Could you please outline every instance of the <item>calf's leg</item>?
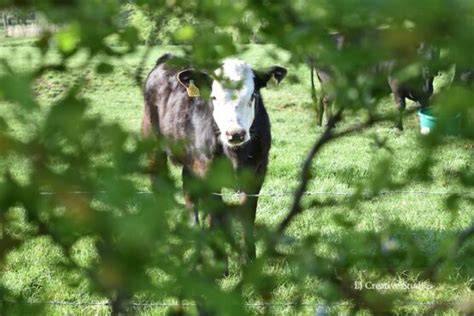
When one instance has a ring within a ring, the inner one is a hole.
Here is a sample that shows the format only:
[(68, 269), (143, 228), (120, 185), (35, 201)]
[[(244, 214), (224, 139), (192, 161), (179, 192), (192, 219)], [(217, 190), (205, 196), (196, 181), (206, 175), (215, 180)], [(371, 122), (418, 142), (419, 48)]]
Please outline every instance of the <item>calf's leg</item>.
[(324, 105), (324, 111), (326, 114), (326, 126), (330, 127), (334, 127), (335, 126), (330, 126), (330, 122), (332, 117), (332, 101), (330, 100), (326, 97), (323, 101)]
[(406, 103), (405, 96), (397, 80), (389, 78), (389, 83), (391, 90), (392, 91), (395, 103), (398, 110), (399, 111), (397, 120), (394, 127), (398, 130), (403, 131), (403, 114), (405, 110), (406, 106)]
[(183, 190), (185, 202), (187, 209), (191, 212), (190, 217), (190, 222), (195, 225), (199, 225), (198, 201), (198, 199), (194, 197), (191, 191), (191, 184), (193, 177), (192, 173), (187, 167), (183, 167), (182, 172)]
[(318, 126), (322, 126), (323, 117), (324, 113), (323, 96), (321, 96), (318, 101), (317, 114), (317, 124)]
[(397, 106), (398, 110), (398, 116), (397, 121), (394, 127), (399, 130), (402, 131), (404, 130), (403, 123), (403, 116), (406, 106), (406, 101), (404, 97), (396, 97)]
[[(210, 214), (209, 215), (209, 225), (211, 233), (222, 233), (226, 239), (231, 240), (232, 237), (227, 238), (226, 234), (231, 234), (230, 223), (228, 212), (226, 212), (225, 205), (220, 196), (213, 195), (206, 199), (206, 206), (209, 207)], [(222, 275), (225, 277), (229, 275), (229, 267), (228, 256), (222, 246), (218, 242), (211, 245), (217, 261), (223, 264)]]
[(323, 107), (322, 96), (323, 98), (325, 92), (321, 91), (321, 97), (319, 98), (317, 97), (315, 84), (314, 77), (315, 70), (314, 66), (310, 66), (311, 92), (311, 96), (313, 103), (316, 107), (317, 111), (317, 122), (318, 126), (322, 126), (322, 122), (324, 113), (324, 105)]
[(245, 250), (242, 257), (242, 262), (243, 264), (256, 260), (255, 229), (255, 224), (256, 214), (259, 196), (260, 191), (263, 184), (264, 176), (259, 172), (254, 184), (245, 190), (245, 194), (242, 196), (241, 200), (242, 210), (241, 215), (241, 219), (243, 227), (243, 236), (244, 246)]
[[(243, 232), (243, 236), (245, 251), (242, 258), (242, 262), (243, 264), (256, 260), (256, 249), (255, 242), (254, 229), (258, 199), (258, 197), (254, 196), (245, 197), (246, 200), (243, 206), (242, 218)], [(258, 194), (258, 191), (250, 194)]]

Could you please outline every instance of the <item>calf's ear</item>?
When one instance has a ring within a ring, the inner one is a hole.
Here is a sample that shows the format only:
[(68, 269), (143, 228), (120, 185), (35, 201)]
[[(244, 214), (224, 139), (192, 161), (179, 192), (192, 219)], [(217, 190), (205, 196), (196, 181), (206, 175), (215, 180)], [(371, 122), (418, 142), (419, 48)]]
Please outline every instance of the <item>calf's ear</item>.
[(279, 66), (273, 66), (271, 67), (265, 71), (254, 71), (255, 75), (256, 85), (260, 88), (266, 87), (267, 83), (272, 79), (277, 80), (275, 81), (279, 84), (287, 74), (287, 69), (284, 68)]
[(203, 85), (210, 86), (212, 80), (206, 73), (194, 70), (195, 69), (187, 69), (180, 71), (176, 76), (181, 85), (188, 87), (192, 80), (194, 84), (202, 86)]
[(204, 96), (208, 95), (212, 81), (210, 77), (206, 74), (202, 72), (191, 69), (186, 69), (179, 72), (176, 76), (179, 83), (186, 89), (189, 96), (192, 97), (196, 97), (203, 96), (204, 91)]

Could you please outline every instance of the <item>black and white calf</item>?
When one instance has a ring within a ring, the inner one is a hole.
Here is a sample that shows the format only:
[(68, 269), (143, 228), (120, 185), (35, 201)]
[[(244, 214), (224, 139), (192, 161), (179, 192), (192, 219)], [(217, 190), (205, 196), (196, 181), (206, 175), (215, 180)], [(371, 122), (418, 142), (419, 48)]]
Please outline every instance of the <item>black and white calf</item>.
[[(263, 72), (254, 71), (246, 62), (236, 59), (226, 59), (213, 75), (214, 80), (209, 76), (191, 68), (179, 66), (174, 62), (177, 58), (167, 54), (161, 57), (147, 78), (145, 86), (145, 105), (142, 129), (145, 137), (160, 134), (175, 142), (183, 142), (184, 146), (184, 153), (177, 155), (168, 154), (172, 161), (182, 166), (183, 189), (187, 206), (192, 209), (195, 222), (199, 222), (197, 208), (199, 197), (193, 196), (189, 186), (194, 177), (205, 177), (209, 167), (214, 160), (219, 157), (227, 158), (232, 164), (237, 177), (244, 169), (254, 174), (254, 180), (240, 189), (248, 195), (242, 207), (246, 221), (253, 226), (255, 218), (258, 196), (266, 173), (271, 142), (270, 121), (264, 105), (260, 91), (273, 76), (279, 83), (288, 72), (283, 67), (275, 66)], [(255, 259), (255, 248), (252, 231), (246, 231), (245, 239), (248, 258)], [(190, 96), (187, 91), (195, 87), (210, 87), (210, 99)], [(225, 212), (210, 214), (210, 224), (211, 228), (227, 222)]]

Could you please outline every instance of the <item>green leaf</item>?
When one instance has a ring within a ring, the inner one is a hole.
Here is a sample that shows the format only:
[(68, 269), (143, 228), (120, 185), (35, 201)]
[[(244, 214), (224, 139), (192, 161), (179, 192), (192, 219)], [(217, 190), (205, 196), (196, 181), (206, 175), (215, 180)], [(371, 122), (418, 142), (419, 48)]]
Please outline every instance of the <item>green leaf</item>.
[(100, 74), (109, 74), (113, 72), (114, 68), (111, 64), (105, 62), (101, 62), (96, 68), (97, 73)]
[(64, 54), (68, 55), (76, 51), (81, 40), (80, 30), (76, 27), (70, 27), (69, 29), (58, 32), (55, 36), (59, 51)]

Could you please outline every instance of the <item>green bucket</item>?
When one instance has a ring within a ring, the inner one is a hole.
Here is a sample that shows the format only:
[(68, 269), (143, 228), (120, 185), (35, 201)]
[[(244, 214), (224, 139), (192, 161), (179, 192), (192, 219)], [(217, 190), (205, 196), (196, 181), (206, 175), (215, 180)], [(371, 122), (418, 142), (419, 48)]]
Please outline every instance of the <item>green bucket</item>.
[(460, 123), (461, 119), (461, 115), (459, 114), (449, 117), (442, 117), (436, 116), (433, 112), (432, 108), (428, 107), (428, 108), (419, 109), (418, 113), (420, 124), (420, 130), (421, 134), (426, 135), (430, 133), (435, 130), (443, 134), (453, 135), (459, 133)]

